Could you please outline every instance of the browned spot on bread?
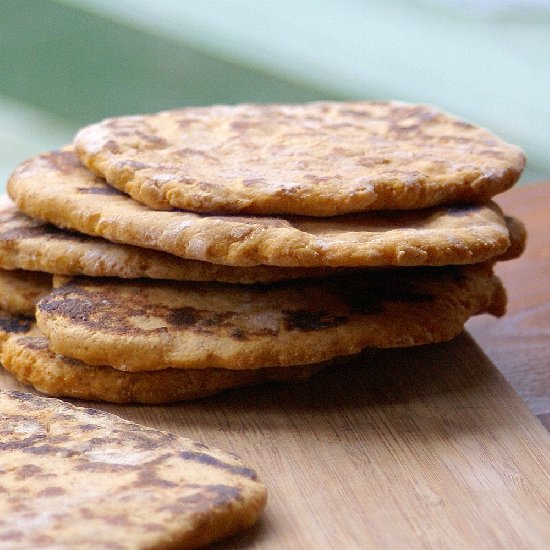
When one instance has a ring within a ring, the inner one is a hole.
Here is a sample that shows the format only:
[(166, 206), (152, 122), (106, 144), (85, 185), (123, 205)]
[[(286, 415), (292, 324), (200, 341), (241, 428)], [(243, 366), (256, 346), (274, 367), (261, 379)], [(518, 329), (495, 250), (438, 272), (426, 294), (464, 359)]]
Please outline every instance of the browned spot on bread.
[(8, 247), (17, 246), (17, 241), (23, 240), (38, 239), (52, 237), (58, 240), (66, 241), (71, 240), (75, 242), (83, 242), (90, 239), (81, 235), (69, 233), (49, 224), (42, 224), (33, 226), (28, 224), (22, 224), (18, 227), (1, 231), (0, 229), (0, 241), (3, 247)]
[(52, 169), (63, 174), (68, 175), (72, 174), (76, 170), (82, 167), (77, 157), (71, 152), (58, 150), (41, 156), (40, 158), (48, 163)]
[(230, 126), (232, 130), (236, 131), (237, 133), (241, 133), (258, 128), (258, 124), (257, 123), (252, 121), (252, 122), (244, 120), (240, 121), (236, 121), (232, 122)]
[(78, 298), (60, 298), (52, 301), (40, 301), (38, 307), (46, 312), (55, 312), (76, 321), (81, 321), (88, 322), (90, 313), (93, 311), (93, 304), (89, 301)]
[(33, 445), (44, 440), (45, 434), (41, 432), (41, 434), (29, 436), (24, 438), (12, 441), (0, 441), (0, 451), (10, 451), (19, 450), (25, 452), (29, 449), (33, 449)]
[(198, 311), (190, 307), (184, 307), (175, 309), (169, 312), (168, 317), (168, 322), (173, 325), (178, 326), (190, 326), (194, 325), (200, 321), (201, 319), (200, 315)]
[(26, 348), (28, 349), (39, 350), (48, 349), (48, 340), (44, 337), (40, 337), (26, 336), (18, 338), (18, 342)]
[(263, 178), (255, 177), (257, 178), (248, 178), (243, 180), (243, 185), (248, 186), (252, 186), (256, 185), (261, 184), (265, 181)]
[(63, 487), (57, 486), (50, 486), (38, 492), (36, 496), (40, 498), (43, 497), (48, 497), (59, 496), (66, 493), (66, 491)]
[(27, 228), (19, 227), (21, 228), (16, 228), (0, 231), (0, 241), (12, 241), (26, 239), (31, 238), (35, 238), (43, 234), (43, 228), (25, 227)]
[(2, 533), (0, 533), (0, 541), (14, 541), (14, 542), (22, 539), (23, 535), (24, 534), (20, 531), (16, 530), (9, 530), (11, 531), (6, 531)]
[[(45, 534), (40, 534), (35, 536), (31, 539), (34, 545), (35, 543), (36, 547), (46, 547), (50, 546), (51, 547), (55, 546), (55, 538), (56, 537)], [(114, 548), (111, 550), (115, 550)]]
[(360, 109), (340, 109), (339, 111), (341, 115), (346, 116), (344, 117), (350, 116), (354, 118), (367, 118), (372, 117), (372, 113), (370, 110)]
[(180, 452), (180, 457), (185, 460), (197, 461), (197, 462), (222, 469), (232, 474), (246, 477), (250, 479), (256, 479), (257, 475), (255, 471), (245, 467), (231, 465), (227, 463), (223, 462), (209, 454), (205, 453), (189, 451)]
[(285, 311), (285, 325), (287, 330), (308, 331), (318, 331), (330, 327), (334, 327), (345, 324), (349, 321), (349, 317), (330, 315), (322, 311), (316, 311), (296, 310), (294, 311)]
[[(166, 140), (152, 133), (137, 130), (131, 133), (130, 137), (132, 141), (132, 146), (139, 151), (163, 149), (167, 146)], [(118, 154), (122, 152), (120, 145), (114, 140), (109, 140), (108, 143), (112, 141), (113, 145), (109, 145), (114, 149), (112, 153)], [(118, 133), (116, 137), (122, 137)], [(140, 141), (136, 141), (138, 137)]]
[(123, 514), (113, 514), (111, 515), (105, 515), (103, 519), (107, 524), (115, 526), (122, 526), (128, 528), (135, 524), (133, 523), (127, 515)]
[(41, 467), (34, 464), (25, 464), (20, 466), (16, 476), (19, 479), (26, 479), (34, 476), (43, 472), (43, 470)]
[(235, 328), (230, 332), (230, 336), (234, 339), (238, 341), (243, 341), (247, 340), (247, 336), (245, 332), (239, 328)]
[(0, 330), (9, 333), (19, 333), (28, 332), (33, 324), (33, 320), (28, 318), (11, 316), (0, 315)]
[(434, 296), (425, 292), (416, 291), (412, 285), (408, 288), (400, 287), (387, 288), (383, 286), (376, 288), (363, 287), (360, 283), (355, 286), (350, 288), (340, 288), (338, 292), (348, 305), (351, 312), (359, 314), (375, 314), (381, 312), (385, 303), (429, 303), (434, 301)]
[(190, 509), (202, 510), (213, 503), (218, 506), (222, 506), (226, 503), (233, 501), (240, 498), (240, 491), (234, 487), (217, 483), (216, 485), (198, 486), (195, 493), (178, 498), (176, 502), (162, 507), (162, 511), (168, 511), (176, 515), (184, 513)]
[(111, 139), (107, 141), (104, 145), (105, 149), (111, 153), (115, 154), (119, 154), (122, 152), (119, 146), (116, 141)]
[[(102, 288), (103, 298), (98, 300), (95, 290), (88, 290), (79, 284), (68, 284), (50, 293), (45, 299), (38, 302), (37, 307), (43, 312), (61, 316), (89, 328), (105, 333), (125, 335), (138, 334), (152, 334), (184, 329), (200, 333), (214, 334), (220, 331), (237, 340), (241, 340), (278, 332), (278, 327), (269, 327), (241, 324), (241, 312), (237, 310), (233, 311), (214, 311), (189, 307), (172, 307), (165, 305), (143, 303), (138, 293), (121, 304), (117, 296), (116, 286), (109, 286), (109, 280), (93, 282)], [(251, 291), (260, 294), (265, 290), (263, 285), (251, 285)], [(138, 286), (147, 289), (151, 283), (143, 282), (133, 282)], [(280, 285), (291, 285), (293, 282), (284, 282)], [(177, 287), (166, 283), (171, 288)], [(280, 287), (276, 282), (274, 288)]]
[(208, 154), (206, 151), (193, 148), (185, 147), (174, 151), (175, 155), (182, 158), (189, 157), (195, 157), (197, 156), (212, 162), (219, 164), (220, 160)]
[(475, 129), (475, 126), (470, 123), (464, 121), (458, 120), (457, 120), (453, 122), (453, 125), (464, 130)]

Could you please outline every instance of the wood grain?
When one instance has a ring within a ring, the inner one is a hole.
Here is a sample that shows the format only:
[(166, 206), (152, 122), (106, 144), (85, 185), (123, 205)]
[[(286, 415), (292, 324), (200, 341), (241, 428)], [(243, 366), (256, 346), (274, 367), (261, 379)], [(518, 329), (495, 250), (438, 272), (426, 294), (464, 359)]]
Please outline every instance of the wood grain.
[[(369, 548), (549, 548), (550, 537), (550, 436), (470, 336), (464, 332), (453, 342), (404, 350), (391, 350), (364, 354), (352, 364), (324, 371), (310, 382), (287, 386), (274, 385), (230, 391), (210, 399), (168, 407), (127, 407), (93, 404), (137, 422), (174, 432), (235, 452), (256, 468), (269, 489), (269, 504), (257, 527), (214, 548), (280, 549)], [(550, 185), (537, 190), (527, 187), (511, 193), (508, 211), (524, 216), (532, 232), (526, 258), (499, 266), (499, 271), (510, 290), (510, 315), (501, 320), (480, 319), (471, 324), (473, 334), (538, 414), (545, 418), (549, 360), (550, 302), (547, 286), (550, 252), (544, 233), (546, 225), (544, 213), (550, 202)], [(6, 373), (0, 374), (0, 388), (22, 388)]]

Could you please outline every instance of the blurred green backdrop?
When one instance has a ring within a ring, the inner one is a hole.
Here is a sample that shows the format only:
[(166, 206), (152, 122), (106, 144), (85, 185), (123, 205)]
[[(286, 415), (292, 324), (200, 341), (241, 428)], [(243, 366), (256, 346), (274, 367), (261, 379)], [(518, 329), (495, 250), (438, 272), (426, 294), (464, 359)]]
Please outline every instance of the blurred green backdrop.
[(529, 161), (523, 183), (550, 177), (550, 5), (546, 0), (415, 0), (189, 0), (157, 0), (153, 2), (134, 0), (0, 0), (0, 175), (2, 186), (14, 166), (24, 158), (69, 142), (79, 127), (110, 115), (149, 112), (180, 106), (218, 103), (388, 98), (431, 103), (486, 127), (527, 150)]

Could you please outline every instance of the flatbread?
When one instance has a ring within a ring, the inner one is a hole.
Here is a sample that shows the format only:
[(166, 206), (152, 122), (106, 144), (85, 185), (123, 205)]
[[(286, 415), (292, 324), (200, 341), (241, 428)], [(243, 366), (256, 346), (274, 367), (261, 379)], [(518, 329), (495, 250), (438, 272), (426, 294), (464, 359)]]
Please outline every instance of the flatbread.
[(0, 470), (2, 474), (0, 509), (0, 540), (6, 548), (76, 548), (80, 549), (119, 548), (195, 548), (249, 527), (256, 521), (266, 501), (266, 491), (255, 472), (234, 456), (188, 439), (135, 424), (98, 410), (78, 408), (57, 400), (37, 397), (25, 393), (0, 391)]
[(148, 115), (112, 118), (82, 129), (75, 138), (76, 152), (89, 169), (106, 179), (110, 184), (151, 208), (168, 209), (172, 207), (201, 212), (328, 216), (379, 209), (413, 209), (460, 201), (482, 202), (515, 184), (526, 162), (521, 150), (504, 142), (489, 132), (444, 113), (434, 107), (393, 102), (322, 102), (297, 105), (246, 105), (191, 108)]
[(490, 259), (504, 253), (510, 245), (507, 227), (499, 208), (494, 203), (465, 207), (442, 207), (412, 212), (381, 212), (325, 219), (307, 218), (267, 218), (208, 215), (179, 211), (154, 211), (137, 203), (90, 174), (70, 151), (42, 154), (22, 164), (8, 181), (8, 192), (20, 210), (30, 216), (63, 227), (110, 240), (159, 250), (186, 258), (227, 265), (275, 265), (301, 267), (330, 266), (388, 266), (439, 265), (476, 263)]
[(147, 372), (124, 372), (108, 366), (91, 366), (76, 360), (50, 352), (47, 338), (39, 335), (27, 336), (13, 335), (4, 342), (2, 350), (2, 365), (21, 382), (32, 386), (42, 393), (56, 397), (69, 397), (87, 400), (126, 404), (163, 404), (206, 397), (229, 388), (273, 382), (297, 382), (307, 379), (319, 371), (324, 365), (317, 365), (277, 368), (267, 368), (239, 371), (224, 369), (169, 369)]
[[(142, 248), (110, 242), (103, 239), (67, 231), (29, 217), (18, 211), (10, 198), (5, 195), (0, 197), (0, 268), (10, 270), (26, 270), (71, 276), (80, 275), (129, 278), (155, 278), (173, 280), (214, 281), (246, 284), (300, 278), (322, 277), (335, 274), (334, 268), (289, 268), (273, 266), (251, 266), (242, 268), (182, 259), (173, 255)], [(524, 250), (526, 234), (523, 224), (512, 216), (504, 216), (511, 240), (510, 246), (498, 260), (512, 259), (520, 255)], [(0, 289), (0, 306), (3, 293)]]
[(107, 280), (77, 278), (55, 290), (38, 303), (36, 316), (39, 328), (49, 339), (53, 351), (93, 365), (111, 365), (118, 369), (130, 371), (155, 370), (165, 368), (205, 368), (248, 369), (316, 363), (338, 356), (357, 353), (367, 347), (403, 347), (451, 339), (459, 333), (469, 316), (484, 312), (500, 315), (504, 313), (505, 295), (500, 281), (494, 276), (490, 264), (464, 267), (428, 268), (370, 271), (359, 274), (345, 274), (326, 280), (298, 281), (241, 287), (211, 283), (172, 283), (168, 282)]
[(37, 301), (52, 290), (52, 277), (50, 274), (17, 270), (12, 271), (8, 270), (0, 269), (0, 308), (11, 314), (29, 316), (34, 316)]
[(244, 284), (298, 278), (327, 276), (334, 271), (330, 268), (302, 268), (267, 266), (234, 267), (180, 258), (174, 255), (134, 246), (110, 242), (100, 238), (67, 231), (27, 216), (19, 211), (8, 196), (0, 196), (0, 269), (20, 269), (73, 276), (82, 275), (105, 277), (136, 278), (142, 277), (174, 280), (213, 281)]

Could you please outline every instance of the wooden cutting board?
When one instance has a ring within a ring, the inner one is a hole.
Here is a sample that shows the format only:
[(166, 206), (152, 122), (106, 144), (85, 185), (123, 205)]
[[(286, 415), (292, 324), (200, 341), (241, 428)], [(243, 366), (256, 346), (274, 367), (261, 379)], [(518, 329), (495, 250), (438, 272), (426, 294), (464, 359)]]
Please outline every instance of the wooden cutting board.
[[(308, 383), (286, 386), (275, 385), (237, 390), (207, 400), (169, 407), (148, 407), (96, 406), (137, 422), (183, 435), (236, 453), (257, 469), (269, 490), (269, 503), (260, 523), (248, 533), (219, 544), (217, 548), (297, 549), (344, 548), (550, 548), (550, 436), (471, 338), (465, 332), (453, 342), (413, 349), (385, 351), (363, 356), (352, 365), (327, 370)], [(1, 373), (0, 387), (20, 388), (9, 375)]]

